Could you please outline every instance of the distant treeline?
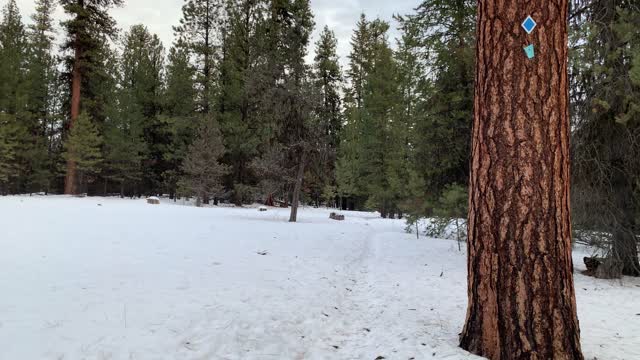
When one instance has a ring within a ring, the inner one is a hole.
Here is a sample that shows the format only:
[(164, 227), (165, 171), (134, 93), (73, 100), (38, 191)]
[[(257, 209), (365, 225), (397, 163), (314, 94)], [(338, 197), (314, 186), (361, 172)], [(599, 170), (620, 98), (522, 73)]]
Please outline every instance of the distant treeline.
[[(238, 205), (258, 201), (274, 204), (309, 203), (379, 211), (383, 217), (409, 215), (410, 220), (435, 214), (464, 218), (473, 118), (476, 1), (467, 0), (425, 0), (410, 14), (395, 17), (401, 37), (389, 40), (389, 22), (361, 17), (352, 36), (348, 66), (343, 69), (336, 53), (337, 40), (330, 28), (324, 28), (316, 44), (309, 44), (315, 21), (308, 0), (185, 0), (180, 23), (174, 26), (175, 40), (168, 49), (141, 23), (121, 32), (107, 11), (122, 4), (123, 0), (36, 0), (37, 10), (26, 27), (14, 0), (9, 0), (3, 9), (0, 27), (0, 192), (4, 194), (44, 192), (59, 193), (118, 194), (124, 196), (162, 194), (195, 197), (201, 202), (228, 201)], [(574, 221), (578, 229), (605, 234), (605, 243), (624, 238), (629, 247), (636, 244), (640, 199), (640, 6), (637, 1), (601, 0), (573, 0), (570, 6), (570, 86), (574, 185), (573, 190)], [(63, 34), (55, 34), (52, 14), (61, 5), (70, 18), (62, 24)], [(312, 65), (304, 61), (309, 50), (316, 53)]]

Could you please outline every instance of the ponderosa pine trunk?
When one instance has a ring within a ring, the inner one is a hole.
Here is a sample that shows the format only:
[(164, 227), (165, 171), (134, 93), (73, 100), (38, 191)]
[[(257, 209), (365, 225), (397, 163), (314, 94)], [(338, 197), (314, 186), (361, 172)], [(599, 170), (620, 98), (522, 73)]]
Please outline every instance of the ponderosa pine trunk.
[[(567, 0), (547, 1), (508, 1), (478, 0), (474, 125), (473, 131), (468, 228), (468, 312), (461, 338), (461, 348), (493, 360), (582, 360), (575, 296), (571, 250), (568, 88), (567, 65)], [(520, 25), (529, 14), (539, 24), (530, 35)], [(535, 57), (529, 60), (522, 49), (531, 43), (535, 48)]]
[[(68, 127), (68, 131), (71, 131), (79, 115), (80, 111), (81, 88), (82, 76), (80, 67), (81, 65), (81, 61), (82, 51), (78, 37), (80, 35), (76, 34), (76, 38), (74, 46), (74, 62), (72, 72), (71, 98), (70, 121)], [(77, 193), (76, 176), (76, 164), (74, 160), (68, 159), (66, 165), (65, 188), (65, 195), (74, 195)], [(84, 6), (84, 0), (78, 0), (78, 6)]]

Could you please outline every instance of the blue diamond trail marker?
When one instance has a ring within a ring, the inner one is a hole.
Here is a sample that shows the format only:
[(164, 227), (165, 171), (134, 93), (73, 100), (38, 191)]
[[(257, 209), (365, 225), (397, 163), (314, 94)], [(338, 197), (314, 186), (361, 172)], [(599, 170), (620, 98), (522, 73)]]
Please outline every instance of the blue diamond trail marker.
[(527, 33), (527, 34), (531, 34), (531, 33), (537, 25), (537, 24), (533, 19), (531, 16), (527, 16), (527, 18), (523, 21), (522, 26)]

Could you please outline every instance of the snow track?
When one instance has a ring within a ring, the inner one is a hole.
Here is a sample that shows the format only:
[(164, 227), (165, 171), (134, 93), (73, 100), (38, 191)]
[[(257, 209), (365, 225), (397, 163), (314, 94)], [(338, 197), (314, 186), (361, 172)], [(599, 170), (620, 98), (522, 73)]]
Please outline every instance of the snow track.
[[(368, 359), (479, 359), (457, 348), (457, 337), (463, 323), (466, 309), (466, 258), (453, 241), (420, 238), (405, 234), (403, 221), (378, 219), (374, 214), (347, 212), (345, 222), (329, 221), (327, 209), (302, 209), (299, 224), (287, 223), (287, 210), (271, 209), (263, 214), (255, 209), (214, 208), (202, 209), (170, 205), (151, 206), (136, 200), (52, 197), (0, 197), (0, 360), (75, 359), (99, 360), (110, 359), (204, 359)], [(585, 358), (605, 360), (640, 359), (640, 284), (636, 279), (610, 282), (575, 276)]]

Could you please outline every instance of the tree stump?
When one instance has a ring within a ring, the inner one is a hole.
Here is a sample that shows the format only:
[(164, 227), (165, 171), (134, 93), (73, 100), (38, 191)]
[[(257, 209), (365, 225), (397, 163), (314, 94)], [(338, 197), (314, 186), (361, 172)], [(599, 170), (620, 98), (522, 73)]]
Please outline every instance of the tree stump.
[(600, 258), (592, 257), (585, 257), (584, 256), (583, 261), (586, 266), (587, 270), (583, 272), (584, 275), (591, 276), (595, 276), (596, 272), (598, 268), (602, 263), (604, 259)]
[(156, 197), (151, 197), (147, 198), (147, 204), (155, 205), (159, 205), (160, 203), (160, 199)]

